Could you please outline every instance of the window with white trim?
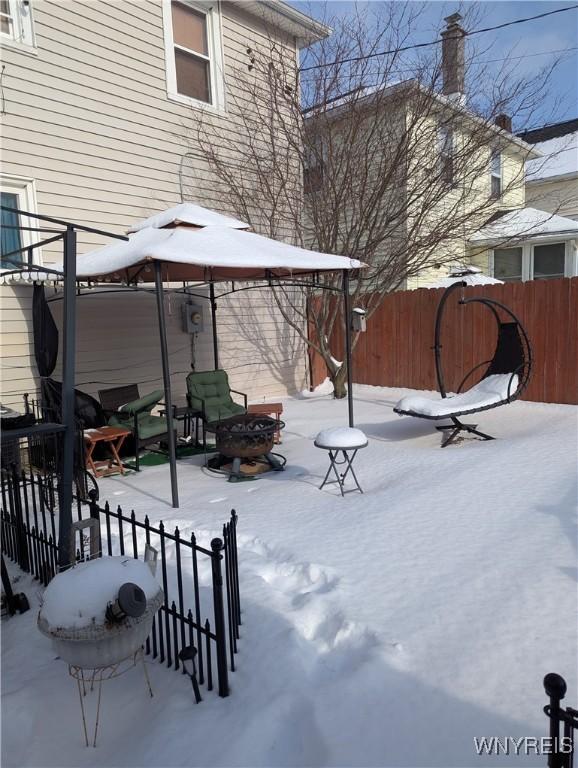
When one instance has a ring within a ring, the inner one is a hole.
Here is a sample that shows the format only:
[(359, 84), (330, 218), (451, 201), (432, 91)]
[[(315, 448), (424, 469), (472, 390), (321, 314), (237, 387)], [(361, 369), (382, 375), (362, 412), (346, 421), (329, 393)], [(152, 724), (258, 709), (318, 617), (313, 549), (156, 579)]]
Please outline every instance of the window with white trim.
[(573, 275), (575, 270), (572, 258), (572, 245), (563, 241), (558, 242), (535, 244), (526, 244), (517, 247), (503, 248), (497, 248), (492, 251), (493, 276), (505, 282), (534, 280), (557, 279)]
[(491, 186), (491, 197), (498, 200), (502, 195), (502, 156), (500, 150), (493, 150), (491, 154), (490, 164)]
[(191, 2), (187, 0), (166, 0), (163, 4), (167, 76), (167, 88), (169, 97), (187, 103), (223, 108), (222, 60), (220, 38), (220, 20), (218, 7), (216, 3)]
[(30, 46), (34, 45), (32, 22), (32, 13), (30, 0), (0, 0), (0, 37), (3, 43), (8, 40), (25, 45)]
[[(0, 244), (0, 269), (7, 269), (14, 268), (27, 259), (26, 252), (12, 253), (35, 242), (35, 234), (27, 230), (20, 230), (19, 226), (37, 226), (37, 221), (8, 210), (4, 210), (4, 207), (33, 213), (37, 212), (35, 190), (33, 180), (19, 177), (12, 177), (1, 175), (0, 180), (1, 209)], [(34, 263), (41, 264), (40, 255), (38, 249), (34, 249)]]
[(494, 263), (494, 277), (505, 282), (517, 282), (523, 280), (523, 251), (522, 247), (516, 247), (512, 248), (495, 249), (493, 253)]
[(551, 244), (537, 245), (533, 247), (532, 279), (553, 279), (560, 278), (565, 276), (565, 242)]

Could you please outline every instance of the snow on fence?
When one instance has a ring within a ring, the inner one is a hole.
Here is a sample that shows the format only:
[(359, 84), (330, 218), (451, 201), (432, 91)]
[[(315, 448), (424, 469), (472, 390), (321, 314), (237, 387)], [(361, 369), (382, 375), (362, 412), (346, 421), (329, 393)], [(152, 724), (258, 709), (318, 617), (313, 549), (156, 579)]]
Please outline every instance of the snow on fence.
[[(92, 489), (89, 503), (85, 503), (76, 495), (76, 515), (79, 521), (94, 518), (100, 521), (99, 554), (143, 557), (147, 544), (158, 552), (157, 576), (163, 585), (164, 601), (154, 621), (152, 631), (146, 642), (145, 652), (174, 670), (182, 669), (178, 651), (192, 643), (197, 649), (198, 681), (213, 691), (215, 678), (219, 696), (229, 695), (228, 669), (234, 672), (241, 615), (236, 532), (237, 516), (234, 510), (222, 529), (222, 538), (213, 538), (206, 548), (200, 545), (194, 532), (167, 531), (162, 521), (152, 526), (147, 515), (141, 522), (133, 512), (126, 516), (119, 505), (115, 512), (107, 503), (100, 506)], [(14, 466), (10, 469), (2, 468), (0, 510), (2, 553), (45, 585), (55, 576), (58, 563), (56, 478), (54, 474), (34, 474)], [(79, 535), (77, 561), (89, 558), (88, 540)]]
[[(578, 404), (578, 277), (549, 280), (544, 280), (469, 287), (465, 289), (465, 297), (484, 296), (501, 301), (513, 311), (527, 331), (531, 344), (534, 362), (530, 382), (521, 399), (543, 402)], [(367, 332), (359, 334), (353, 354), (353, 381), (360, 384), (428, 390), (437, 390), (433, 351), (435, 314), (444, 289), (420, 289), (396, 292), (385, 296), (382, 304), (367, 321)], [(442, 355), (447, 391), (455, 391), (465, 373), (476, 364), (493, 356), (496, 334), (495, 322), (490, 312), (478, 305), (459, 306), (459, 294), (447, 305), (442, 332)], [(315, 388), (328, 374), (319, 355), (310, 353), (311, 384)], [(330, 348), (338, 355), (343, 346), (343, 328), (341, 322), (336, 322)]]

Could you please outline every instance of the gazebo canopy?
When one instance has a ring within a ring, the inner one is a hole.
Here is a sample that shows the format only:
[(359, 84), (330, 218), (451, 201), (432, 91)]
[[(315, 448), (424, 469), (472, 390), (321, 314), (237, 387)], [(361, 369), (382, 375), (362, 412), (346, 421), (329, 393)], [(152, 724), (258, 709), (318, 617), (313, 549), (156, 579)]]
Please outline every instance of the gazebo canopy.
[[(237, 228), (233, 225), (189, 225), (169, 228), (145, 227), (132, 234), (128, 241), (119, 241), (79, 257), (77, 261), (77, 278), (111, 282), (153, 282), (154, 278), (153, 262), (161, 262), (163, 280), (200, 282), (261, 280), (287, 278), (322, 272), (358, 269), (366, 266), (360, 261), (337, 255), (330, 255), (308, 250)], [(161, 213), (156, 219), (159, 227), (173, 224)]]
[(149, 217), (131, 226), (127, 232), (131, 233), (148, 228), (160, 228), (169, 225), (191, 225), (199, 227), (212, 226), (223, 226), (238, 229), (251, 229), (249, 224), (190, 202), (184, 202)]
[[(209, 298), (211, 306), (215, 369), (219, 366), (217, 337), (215, 281), (254, 282), (276, 280), (285, 281), (308, 275), (315, 277), (318, 273), (341, 272), (344, 304), (345, 338), (348, 380), (349, 425), (353, 427), (353, 403), (352, 396), (349, 279), (349, 271), (366, 267), (361, 261), (342, 256), (311, 251), (247, 231), (248, 224), (191, 203), (183, 203), (135, 224), (129, 230), (129, 239), (114, 235), (117, 240), (111, 244), (77, 257), (75, 233), (64, 239), (64, 264), (55, 266), (56, 271), (65, 276), (68, 286), (69, 305), (74, 297), (73, 280), (128, 284), (154, 282), (156, 291), (164, 391), (164, 404), (166, 413), (173, 507), (178, 507), (178, 496), (175, 439), (163, 290), (163, 282), (208, 283), (210, 288)], [(68, 376), (67, 391), (72, 394), (73, 376)], [(66, 328), (74, 326), (74, 314), (69, 314)], [(73, 415), (68, 416), (72, 425)], [(70, 352), (71, 365), (74, 358)], [(68, 234), (72, 225), (67, 225)]]

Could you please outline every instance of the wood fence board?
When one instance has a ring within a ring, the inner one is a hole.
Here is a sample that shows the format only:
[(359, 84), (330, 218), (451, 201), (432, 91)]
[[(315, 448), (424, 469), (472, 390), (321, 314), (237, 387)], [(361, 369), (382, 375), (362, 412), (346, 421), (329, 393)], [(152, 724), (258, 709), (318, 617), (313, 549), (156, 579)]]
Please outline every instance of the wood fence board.
[[(532, 377), (523, 398), (536, 401), (578, 404), (578, 277), (554, 280), (481, 286), (465, 289), (465, 297), (484, 296), (497, 300), (510, 308), (526, 328), (531, 343), (534, 361)], [(367, 331), (357, 345), (354, 357), (354, 381), (382, 386), (437, 390), (433, 351), (435, 314), (444, 289), (419, 289), (387, 295), (380, 306), (368, 321)], [(442, 331), (442, 357), (448, 390), (455, 389), (465, 374), (476, 364), (493, 357), (496, 338), (496, 326), (492, 313), (479, 304), (458, 305), (459, 294), (449, 301)], [(311, 364), (314, 386), (326, 377), (325, 367), (318, 355), (311, 355)], [(332, 348), (337, 357), (342, 353), (343, 331), (341, 321), (333, 331)]]

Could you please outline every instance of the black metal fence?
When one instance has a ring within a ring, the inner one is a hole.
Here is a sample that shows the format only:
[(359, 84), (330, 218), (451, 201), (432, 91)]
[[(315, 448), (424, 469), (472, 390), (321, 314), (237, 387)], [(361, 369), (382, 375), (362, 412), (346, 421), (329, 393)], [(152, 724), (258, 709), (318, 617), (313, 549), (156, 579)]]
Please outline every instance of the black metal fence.
[[(178, 655), (185, 646), (194, 645), (197, 651), (198, 681), (210, 690), (216, 687), (220, 696), (229, 695), (228, 671), (235, 669), (235, 656), (240, 635), (241, 614), (236, 532), (237, 516), (234, 510), (222, 529), (222, 538), (213, 538), (208, 547), (200, 546), (194, 532), (183, 534), (177, 526), (172, 532), (161, 522), (153, 526), (146, 515), (143, 522), (137, 518), (134, 511), (124, 514), (120, 506), (113, 510), (108, 503), (98, 504), (95, 491), (90, 491), (90, 503), (85, 504), (76, 495), (76, 516), (80, 522), (91, 518), (99, 521), (98, 554), (142, 558), (147, 550), (157, 552), (157, 574), (163, 586), (164, 602), (154, 620), (152, 631), (146, 642), (146, 652), (169, 668), (184, 671)], [(2, 552), (46, 586), (57, 572), (58, 555), (57, 538), (57, 489), (52, 475), (31, 474), (13, 464), (10, 470), (2, 469), (0, 518)], [(89, 541), (81, 527), (75, 544), (77, 561), (90, 558)]]
[(570, 707), (562, 707), (561, 702), (565, 697), (567, 688), (565, 680), (559, 675), (555, 673), (550, 673), (544, 677), (544, 685), (545, 691), (550, 700), (549, 704), (544, 707), (544, 711), (550, 721), (548, 768), (574, 768), (574, 730), (578, 730), (578, 710)]

